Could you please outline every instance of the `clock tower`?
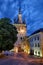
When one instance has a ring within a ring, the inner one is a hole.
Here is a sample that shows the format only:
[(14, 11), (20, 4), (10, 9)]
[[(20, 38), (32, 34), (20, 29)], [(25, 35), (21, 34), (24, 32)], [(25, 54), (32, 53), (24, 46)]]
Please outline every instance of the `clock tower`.
[[(22, 16), (20, 8), (19, 7), (19, 12), (17, 21), (14, 23), (15, 27), (17, 28), (18, 34), (17, 35), (18, 39), (15, 44), (17, 47), (20, 43), (21, 45), (21, 43), (23, 39), (26, 35), (26, 25), (27, 24), (23, 23)], [(24, 22), (25, 22), (25, 21), (24, 20)]]
[[(14, 26), (16, 27), (18, 32), (17, 36), (18, 38), (15, 44), (14, 45), (15, 48), (13, 49), (17, 52), (22, 50), (18, 50), (20, 49), (19, 48), (21, 49), (21, 44), (24, 42), (22, 42), (24, 38), (26, 35), (26, 26), (25, 21), (22, 20), (21, 7), (19, 5), (19, 10), (18, 17), (17, 21), (14, 22)], [(24, 22), (24, 23), (23, 24), (23, 22)]]
[[(14, 48), (13, 51), (17, 53), (23, 51), (28, 53), (28, 50), (27, 49), (30, 49), (28, 48), (29, 46), (28, 47), (27, 43), (26, 39), (24, 39), (26, 36), (26, 25), (24, 20), (22, 20), (22, 16), (21, 9), (21, 0), (19, 0), (19, 7), (18, 12), (19, 10), (17, 21), (15, 18), (13, 26), (14, 25), (17, 29), (18, 33), (17, 36), (17, 40), (14, 44)], [(25, 47), (25, 48), (24, 49), (24, 47)], [(26, 49), (26, 50), (25, 50), (25, 49)]]

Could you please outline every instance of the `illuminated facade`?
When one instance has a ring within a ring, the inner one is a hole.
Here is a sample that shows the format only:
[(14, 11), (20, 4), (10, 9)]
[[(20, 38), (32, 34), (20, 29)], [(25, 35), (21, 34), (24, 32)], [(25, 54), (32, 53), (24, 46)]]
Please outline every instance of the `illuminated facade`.
[(43, 29), (41, 29), (37, 31), (32, 34), (29, 38), (31, 50), (31, 53), (32, 51), (34, 55), (38, 56), (43, 57)]
[(30, 46), (29, 42), (28, 37), (25, 37), (22, 42), (21, 47), (24, 51), (25, 52), (29, 54), (30, 54)]
[(26, 36), (26, 26), (25, 21), (22, 20), (21, 7), (21, 0), (19, 0), (19, 11), (18, 18), (15, 22), (14, 20), (14, 25), (17, 29), (18, 33), (17, 36), (18, 38), (14, 45), (14, 51), (17, 53), (22, 51), (28, 53), (29, 55), (29, 45), (26, 44), (28, 43), (26, 39), (24, 39)]
[[(26, 37), (26, 24), (23, 23), (23, 21), (22, 21), (22, 16), (19, 10), (18, 20), (17, 20), (17, 23), (14, 24), (14, 26), (16, 26), (18, 32), (17, 37), (19, 38), (17, 40), (16, 43), (14, 44), (14, 50), (17, 53), (21, 51), (24, 51), (24, 49), (22, 47), (23, 42), (26, 41), (24, 39)], [(24, 22), (25, 22), (25, 21)], [(24, 40), (24, 41), (23, 40)], [(22, 41), (23, 41), (23, 42)], [(24, 46), (23, 46), (24, 47)], [(18, 48), (18, 49), (17, 49)]]
[(20, 23), (21, 19), (22, 21), (21, 16), (18, 17), (20, 17), (19, 20), (20, 18), (19, 24), (14, 24), (16, 27), (18, 32), (17, 36), (18, 38), (15, 44), (14, 45), (14, 50), (16, 53), (21, 52), (22, 52), (22, 51), (27, 53), (30, 54), (30, 47), (28, 39), (26, 36), (26, 24), (21, 23), (23, 22)]

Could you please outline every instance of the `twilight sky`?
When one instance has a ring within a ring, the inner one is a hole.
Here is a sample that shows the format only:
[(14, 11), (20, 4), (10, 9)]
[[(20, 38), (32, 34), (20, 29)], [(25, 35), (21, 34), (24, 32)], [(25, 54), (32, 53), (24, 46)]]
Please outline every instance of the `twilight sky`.
[[(29, 35), (36, 30), (40, 28), (43, 28), (43, 0), (21, 0), (21, 8), (22, 14), (22, 18), (26, 20), (27, 30), (27, 35)], [(17, 17), (18, 13), (18, 1), (20, 0), (0, 0), (0, 18), (4, 17), (8, 17), (12, 19), (15, 19), (13, 18)]]

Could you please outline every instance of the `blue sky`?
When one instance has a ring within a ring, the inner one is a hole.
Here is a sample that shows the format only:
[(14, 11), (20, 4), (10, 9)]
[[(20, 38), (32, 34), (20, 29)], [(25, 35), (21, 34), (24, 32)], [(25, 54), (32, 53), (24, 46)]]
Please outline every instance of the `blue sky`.
[[(36, 30), (40, 28), (43, 28), (43, 0), (21, 0), (21, 8), (22, 14), (22, 18), (26, 20), (27, 30), (27, 35), (29, 35)], [(19, 8), (18, 3), (19, 0), (0, 0), (0, 18), (4, 17), (8, 17), (12, 19), (15, 19), (13, 18), (17, 17), (18, 13), (18, 6)]]

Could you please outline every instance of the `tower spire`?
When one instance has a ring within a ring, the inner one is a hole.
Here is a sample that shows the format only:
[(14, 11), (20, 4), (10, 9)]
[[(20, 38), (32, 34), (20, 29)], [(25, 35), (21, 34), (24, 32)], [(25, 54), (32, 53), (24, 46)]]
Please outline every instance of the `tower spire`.
[(21, 0), (19, 0), (19, 14), (21, 14)]
[(19, 0), (19, 4), (18, 2), (19, 6), (19, 12), (18, 10), (19, 14), (18, 15), (19, 23), (22, 23), (22, 19), (21, 8), (21, 0)]

